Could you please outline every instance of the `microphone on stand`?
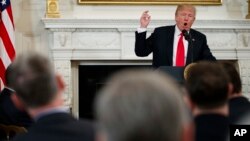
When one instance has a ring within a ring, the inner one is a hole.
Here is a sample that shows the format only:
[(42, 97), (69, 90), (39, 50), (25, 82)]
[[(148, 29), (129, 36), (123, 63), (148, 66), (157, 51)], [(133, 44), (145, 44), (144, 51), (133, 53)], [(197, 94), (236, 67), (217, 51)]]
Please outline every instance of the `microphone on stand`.
[[(187, 40), (189, 44), (188, 47), (189, 45), (188, 49), (189, 48), (191, 52), (191, 63), (193, 63), (193, 39), (191, 38), (191, 34), (189, 34), (187, 30), (183, 29), (185, 30), (182, 30), (182, 33), (185, 38), (185, 40)], [(184, 26), (187, 26), (187, 23), (184, 23)]]
[[(182, 33), (185, 38), (185, 41), (186, 39), (189, 43), (190, 37), (190, 36), (188, 32), (186, 32), (188, 31), (184, 29), (183, 31), (182, 29)], [(184, 23), (184, 26), (187, 26), (187, 23)]]
[(185, 40), (189, 41), (190, 40), (190, 36), (188, 32), (184, 29), (183, 31), (182, 29), (182, 33), (185, 38)]

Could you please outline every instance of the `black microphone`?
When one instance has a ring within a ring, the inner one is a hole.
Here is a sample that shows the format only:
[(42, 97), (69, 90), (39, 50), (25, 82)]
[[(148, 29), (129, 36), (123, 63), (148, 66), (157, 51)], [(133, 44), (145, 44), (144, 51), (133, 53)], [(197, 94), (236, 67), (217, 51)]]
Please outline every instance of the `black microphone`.
[[(186, 32), (188, 31), (184, 29), (183, 31), (182, 29), (182, 33), (185, 38), (185, 40), (189, 41), (190, 40), (190, 36), (188, 32)], [(185, 25), (185, 24), (184, 23), (184, 25)]]
[[(192, 35), (188, 33), (187, 30), (183, 29), (185, 30), (182, 30), (182, 33), (185, 38), (185, 40), (187, 40), (189, 44), (188, 47), (190, 50), (190, 54), (191, 60), (190, 60), (192, 64), (193, 62), (193, 39), (190, 38), (193, 38), (190, 36)], [(186, 25), (186, 23), (183, 24)]]

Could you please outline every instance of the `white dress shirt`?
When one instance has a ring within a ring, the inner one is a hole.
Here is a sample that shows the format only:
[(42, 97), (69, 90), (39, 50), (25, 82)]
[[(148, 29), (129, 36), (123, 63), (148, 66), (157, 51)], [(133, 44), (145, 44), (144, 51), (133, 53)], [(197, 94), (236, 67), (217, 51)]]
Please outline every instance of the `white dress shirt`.
[[(177, 56), (176, 57), (177, 52), (177, 48), (179, 39), (181, 36), (181, 32), (177, 26), (175, 26), (174, 42), (173, 47), (173, 66), (176, 66), (176, 58)], [(186, 65), (186, 60), (188, 48), (188, 42), (183, 36), (184, 52), (185, 50), (184, 58), (184, 62)]]

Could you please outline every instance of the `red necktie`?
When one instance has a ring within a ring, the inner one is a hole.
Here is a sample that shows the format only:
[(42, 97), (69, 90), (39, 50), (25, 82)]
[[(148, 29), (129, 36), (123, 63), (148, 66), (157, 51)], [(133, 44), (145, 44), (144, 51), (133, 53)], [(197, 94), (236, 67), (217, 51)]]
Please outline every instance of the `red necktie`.
[(184, 66), (184, 51), (185, 53), (184, 49), (183, 38), (183, 34), (182, 33), (180, 34), (181, 36), (179, 39), (177, 48), (176, 59), (176, 66)]

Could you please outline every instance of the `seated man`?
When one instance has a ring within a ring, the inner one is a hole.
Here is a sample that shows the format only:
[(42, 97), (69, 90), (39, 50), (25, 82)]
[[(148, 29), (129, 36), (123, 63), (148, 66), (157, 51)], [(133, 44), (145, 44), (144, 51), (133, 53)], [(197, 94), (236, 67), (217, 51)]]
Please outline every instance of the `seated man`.
[(58, 140), (69, 141), (94, 141), (95, 133), (94, 127), (90, 122), (78, 120), (68, 113), (63, 106), (63, 100), (62, 96), (64, 88), (64, 84), (62, 80), (59, 76), (54, 73), (53, 67), (50, 61), (45, 57), (35, 53), (32, 53), (20, 56), (13, 62), (15, 80), (14, 87), (17, 93), (17, 97), (20, 102), (25, 106), (28, 112), (35, 121), (35, 122), (29, 129), (28, 133), (21, 135), (16, 136), (13, 141), (54, 141)]
[(242, 86), (240, 76), (235, 67), (232, 63), (228, 62), (221, 62), (221, 63), (225, 70), (228, 74), (230, 83), (232, 84), (232, 90), (230, 94), (229, 92), (229, 119), (231, 124), (235, 124), (239, 122), (239, 120), (245, 116), (246, 114), (250, 114), (250, 103), (248, 99), (242, 95)]
[(13, 83), (11, 79), (13, 79), (13, 70), (12, 65), (9, 65), (9, 66), (6, 71), (6, 77), (5, 75), (6, 83), (6, 84), (3, 90), (0, 95), (0, 123), (2, 123), (8, 125), (14, 125), (28, 127), (31, 125), (32, 121), (32, 120), (28, 114), (27, 113), (22, 107), (18, 107), (15, 102), (15, 91), (13, 88)]
[(227, 141), (227, 136), (229, 132), (228, 109), (228, 92), (230, 88), (228, 77), (222, 66), (217, 63), (205, 62), (198, 63), (189, 70), (189, 74), (186, 81), (187, 88), (188, 92), (188, 96), (190, 99), (195, 120), (196, 137), (195, 138), (196, 141)]
[(100, 128), (98, 136), (98, 141), (185, 141), (192, 141), (193, 137), (191, 118), (186, 109), (182, 98), (182, 94), (172, 80), (163, 74), (159, 73), (156, 71), (146, 71), (132, 70), (119, 73), (109, 80), (107, 85), (102, 89), (96, 102), (96, 110), (98, 123)]
[[(3, 90), (0, 95), (0, 124), (9, 125), (24, 126), (22, 127), (28, 128), (33, 122), (33, 120), (31, 118), (23, 108), (18, 105), (17, 104), (15, 101), (16, 96), (15, 91), (13, 88), (13, 69), (12, 65), (9, 65), (6, 70), (5, 76), (6, 84)], [(0, 138), (2, 138), (6, 139), (6, 134), (0, 131)]]

